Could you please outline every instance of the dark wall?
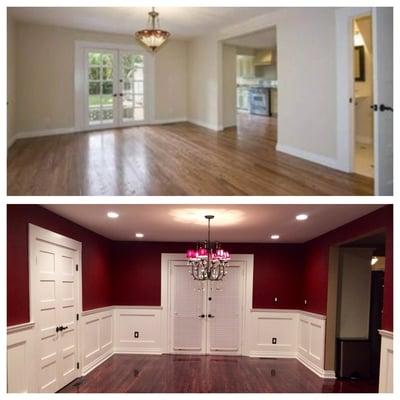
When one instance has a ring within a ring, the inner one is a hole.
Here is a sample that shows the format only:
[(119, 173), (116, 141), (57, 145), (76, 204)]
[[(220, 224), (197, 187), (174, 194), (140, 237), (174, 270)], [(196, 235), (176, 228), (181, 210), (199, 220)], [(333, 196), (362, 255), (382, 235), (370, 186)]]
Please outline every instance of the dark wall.
[(8, 205), (7, 210), (7, 325), (13, 325), (28, 322), (30, 318), (29, 313), (29, 273), (28, 250), (28, 224), (31, 223), (69, 237), (82, 242), (82, 265), (83, 309), (86, 310), (111, 305), (111, 279), (110, 256), (111, 242), (103, 237), (57, 215), (37, 205)]
[(384, 294), (384, 303), (382, 325), (382, 329), (393, 331), (393, 210), (392, 206), (387, 206), (374, 212), (342, 226), (319, 237), (305, 244), (305, 260), (304, 273), (302, 282), (303, 294), (303, 299), (307, 299), (307, 305), (302, 304), (302, 309), (308, 311), (322, 314), (326, 314), (328, 281), (329, 257), (330, 247), (339, 244), (360, 236), (379, 231), (384, 231), (386, 236), (386, 256)]
[[(192, 243), (152, 242), (113, 242), (113, 304), (118, 305), (150, 305), (159, 306), (161, 302), (161, 253), (185, 253)], [(265, 244), (235, 244), (224, 243), (224, 247), (232, 254), (254, 254), (253, 308), (284, 308), (291, 309), (299, 307), (300, 295), (299, 277), (302, 273), (303, 263), (303, 256), (302, 245), (284, 244), (277, 245)], [(273, 298), (278, 297), (278, 302), (274, 303)]]
[[(183, 253), (192, 244), (148, 242), (113, 242), (55, 214), (39, 206), (33, 205), (9, 205), (8, 210), (7, 236), (7, 324), (12, 325), (29, 321), (28, 231), (28, 224), (32, 223), (82, 242), (83, 308), (87, 310), (110, 305), (160, 305), (161, 289), (161, 253)], [(386, 263), (384, 297), (383, 329), (393, 331), (393, 249), (392, 206), (387, 206), (304, 244), (225, 244), (226, 249), (235, 254), (254, 254), (253, 308), (282, 308), (291, 309), (298, 308), (317, 313), (326, 314), (329, 258), (329, 250), (331, 246), (380, 229), (386, 232)], [(278, 302), (274, 303), (274, 297), (278, 297)], [(303, 304), (305, 298), (308, 305)]]

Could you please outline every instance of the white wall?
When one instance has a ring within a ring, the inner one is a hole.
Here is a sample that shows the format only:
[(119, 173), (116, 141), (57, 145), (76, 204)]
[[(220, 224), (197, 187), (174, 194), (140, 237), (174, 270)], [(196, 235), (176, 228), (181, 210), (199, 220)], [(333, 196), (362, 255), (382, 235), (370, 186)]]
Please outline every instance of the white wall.
[[(18, 22), (16, 26), (17, 39), (16, 43), (17, 49), (16, 60), (17, 98), (19, 99), (16, 106), (16, 133), (25, 133), (52, 130), (73, 130), (75, 122), (74, 117), (74, 49), (75, 41), (79, 40), (123, 44), (134, 44), (135, 40), (132, 35), (121, 35), (93, 32), (89, 32), (65, 28)], [(155, 120), (166, 121), (181, 119), (186, 119), (186, 95), (187, 91), (186, 64), (187, 45), (185, 41), (172, 40), (155, 55), (156, 74), (155, 95)]]
[(223, 128), (234, 126), (236, 126), (236, 53), (237, 55), (236, 48), (233, 46), (223, 45)]
[(194, 123), (212, 129), (217, 130), (222, 129), (222, 110), (220, 110), (220, 90), (222, 93), (222, 82), (219, 88), (220, 81), (219, 80), (222, 76), (220, 69), (222, 56), (222, 48), (215, 37), (211, 36), (205, 36), (190, 41), (188, 47), (188, 120)]
[(9, 15), (7, 18), (7, 144), (9, 148), (15, 140), (16, 126), (16, 23)]

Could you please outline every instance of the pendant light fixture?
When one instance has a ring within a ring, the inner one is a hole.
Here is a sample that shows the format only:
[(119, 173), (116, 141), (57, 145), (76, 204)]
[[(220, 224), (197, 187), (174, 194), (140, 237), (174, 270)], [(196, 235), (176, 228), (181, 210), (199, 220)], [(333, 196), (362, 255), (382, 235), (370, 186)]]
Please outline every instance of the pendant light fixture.
[(190, 267), (191, 267), (189, 271), (195, 280), (205, 281), (203, 280), (220, 281), (227, 273), (228, 261), (230, 260), (230, 256), (229, 252), (223, 250), (219, 242), (212, 243), (210, 235), (210, 226), (211, 220), (215, 217), (212, 215), (206, 215), (205, 217), (208, 221), (208, 236), (207, 240), (201, 243), (197, 243), (196, 250), (192, 249), (187, 250), (186, 256)]
[(159, 13), (155, 11), (153, 6), (151, 11), (147, 14), (149, 15), (148, 22), (148, 28), (136, 32), (135, 35), (136, 39), (154, 52), (163, 45), (170, 36), (170, 32), (160, 29), (159, 17)]

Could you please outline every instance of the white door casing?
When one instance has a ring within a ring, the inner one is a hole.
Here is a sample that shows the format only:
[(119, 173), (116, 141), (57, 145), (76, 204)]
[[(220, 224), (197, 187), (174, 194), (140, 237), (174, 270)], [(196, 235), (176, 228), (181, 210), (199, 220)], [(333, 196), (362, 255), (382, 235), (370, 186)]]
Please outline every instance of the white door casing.
[[(154, 122), (154, 56), (141, 47), (137, 46), (111, 43), (80, 41), (76, 41), (75, 44), (74, 98), (75, 106), (75, 131), (87, 131), (105, 128), (111, 128), (131, 126), (150, 123)], [(114, 82), (113, 93), (117, 95), (113, 100), (114, 119), (111, 123), (103, 124), (89, 125), (88, 106), (88, 51), (97, 51), (110, 54), (114, 54), (114, 68), (112, 80)], [(122, 57), (127, 54), (139, 55), (143, 57), (143, 88), (144, 108), (144, 118), (136, 121), (123, 118), (124, 102), (126, 110), (127, 96), (129, 93), (129, 89), (125, 87), (124, 69), (122, 65)]]
[[(81, 243), (69, 238), (36, 226), (29, 223), (29, 265), (30, 287), (30, 318), (35, 324), (35, 353), (33, 365), (36, 371), (37, 392), (55, 392), (79, 376), (78, 362), (80, 364), (79, 339), (79, 322), (76, 315), (82, 312), (81, 295)], [(61, 326), (66, 329), (57, 332), (56, 328)]]
[(374, 114), (374, 154), (376, 170), (375, 175), (375, 195), (393, 195), (393, 111), (387, 110), (381, 110), (382, 105), (393, 109), (393, 8), (389, 7), (374, 7), (372, 13), (372, 27), (374, 48), (373, 57), (374, 85), (373, 89), (374, 95), (374, 104), (378, 107)]
[[(162, 349), (166, 353), (195, 354), (214, 354), (239, 355), (243, 353), (242, 345), (246, 340), (245, 323), (251, 308), (248, 297), (252, 297), (253, 255), (232, 255), (228, 274), (222, 282), (202, 282), (196, 281), (190, 276), (185, 254), (162, 254), (162, 314), (161, 318), (162, 330), (169, 333), (163, 339)], [(178, 335), (176, 321), (178, 316), (183, 317), (183, 310), (186, 314), (186, 323)], [(185, 306), (176, 302), (188, 300), (188, 296), (192, 296), (189, 302), (192, 308), (185, 310)], [(195, 333), (190, 340), (184, 336), (190, 331)], [(175, 315), (177, 309), (180, 310), (180, 315)]]

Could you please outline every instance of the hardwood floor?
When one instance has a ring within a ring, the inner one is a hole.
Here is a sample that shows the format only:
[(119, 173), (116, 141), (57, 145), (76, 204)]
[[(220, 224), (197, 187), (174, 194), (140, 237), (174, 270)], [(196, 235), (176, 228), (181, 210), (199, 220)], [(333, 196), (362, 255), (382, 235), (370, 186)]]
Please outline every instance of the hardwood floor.
[(320, 378), (295, 359), (264, 359), (244, 357), (220, 356), (146, 355), (114, 355), (87, 375), (74, 381), (59, 392), (68, 393), (111, 393), (115, 392), (146, 393), (259, 393), (297, 393), (344, 392), (351, 393), (378, 392), (378, 386), (376, 382), (357, 380), (336, 380)]
[(14, 195), (369, 195), (373, 194), (373, 179), (354, 174), (347, 174), (276, 151), (276, 119), (238, 114), (238, 128), (230, 128), (218, 133), (189, 123), (184, 123), (128, 128), (18, 140), (9, 150), (8, 161), (8, 195)]

